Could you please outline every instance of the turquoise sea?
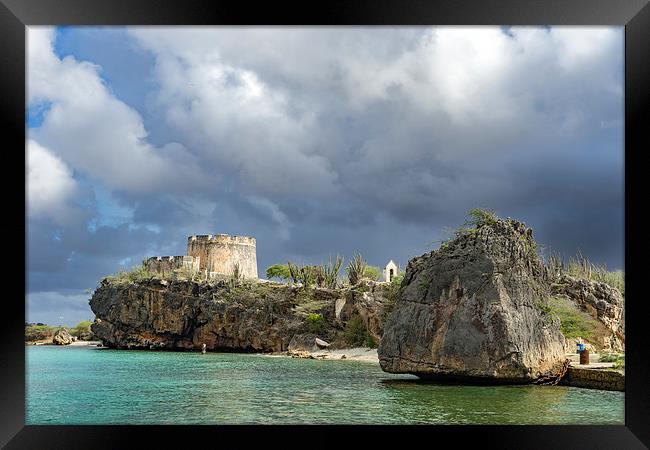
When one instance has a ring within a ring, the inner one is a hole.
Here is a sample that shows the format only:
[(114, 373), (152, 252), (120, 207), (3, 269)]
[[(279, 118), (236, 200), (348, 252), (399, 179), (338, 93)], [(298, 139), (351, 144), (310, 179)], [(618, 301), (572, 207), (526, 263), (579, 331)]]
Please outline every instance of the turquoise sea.
[(418, 424), (624, 424), (624, 393), (555, 386), (470, 386), (422, 383), (412, 376), (386, 374), (374, 363), (356, 361), (310, 360), (249, 354), (124, 351), (87, 347), (30, 346), (26, 348), (27, 424)]

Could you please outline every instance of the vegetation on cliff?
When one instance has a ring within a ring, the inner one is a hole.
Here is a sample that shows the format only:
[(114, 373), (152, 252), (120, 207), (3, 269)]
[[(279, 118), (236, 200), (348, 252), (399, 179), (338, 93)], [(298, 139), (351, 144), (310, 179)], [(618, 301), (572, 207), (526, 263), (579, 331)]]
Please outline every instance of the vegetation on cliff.
[(36, 324), (25, 324), (25, 341), (30, 342), (43, 341), (47, 340), (51, 340), (55, 333), (59, 330), (65, 328), (61, 326), (51, 326), (41, 323)]
[(381, 281), (383, 277), (381, 268), (369, 265), (367, 263), (361, 254), (357, 253), (349, 263), (346, 269), (346, 278), (340, 277), (340, 271), (344, 262), (344, 258), (338, 254), (334, 260), (330, 257), (328, 262), (320, 265), (302, 265), (291, 262), (284, 264), (275, 264), (266, 268), (266, 275), (268, 279), (277, 279), (301, 284), (306, 289), (314, 286), (335, 289), (346, 285), (351, 286), (358, 285), (361, 280)]
[(376, 348), (377, 344), (370, 334), (369, 334), (361, 316), (355, 314), (347, 323), (343, 332), (343, 338), (348, 347), (363, 347)]
[(608, 352), (600, 354), (599, 358), (599, 362), (610, 362), (614, 363), (613, 369), (618, 370), (625, 370), (625, 354), (621, 353)]
[(306, 290), (313, 286), (335, 289), (341, 284), (339, 273), (344, 260), (340, 255), (337, 255), (334, 261), (330, 255), (329, 262), (319, 265), (301, 265), (289, 262), (285, 265), (281, 264), (277, 264), (270, 266), (266, 269), (266, 275), (268, 279), (276, 278), (283, 281), (290, 281), (294, 283), (300, 283)]
[(597, 334), (602, 334), (604, 330), (604, 325), (587, 313), (578, 309), (576, 304), (567, 298), (554, 296), (549, 301), (548, 313), (557, 316), (560, 320), (562, 334), (567, 338), (573, 339), (579, 337), (590, 341), (594, 339)]
[(623, 296), (625, 293), (625, 279), (624, 272), (620, 270), (616, 271), (609, 271), (605, 265), (594, 264), (579, 251), (576, 256), (568, 258), (568, 262), (560, 253), (552, 252), (546, 259), (549, 273), (554, 280), (558, 280), (564, 275), (568, 275), (577, 278), (604, 283), (619, 291)]
[(352, 259), (349, 263), (347, 269), (346, 268), (348, 278), (350, 285), (356, 285), (364, 277), (367, 266), (367, 263), (362, 256), (363, 255), (356, 253)]
[(314, 313), (310, 313), (305, 316), (305, 321), (309, 327), (309, 331), (313, 333), (318, 333), (323, 331), (325, 327), (325, 321), (322, 314)]
[(291, 274), (288, 265), (278, 264), (270, 266), (266, 269), (266, 278), (271, 279), (276, 278), (283, 281), (287, 281), (291, 279)]

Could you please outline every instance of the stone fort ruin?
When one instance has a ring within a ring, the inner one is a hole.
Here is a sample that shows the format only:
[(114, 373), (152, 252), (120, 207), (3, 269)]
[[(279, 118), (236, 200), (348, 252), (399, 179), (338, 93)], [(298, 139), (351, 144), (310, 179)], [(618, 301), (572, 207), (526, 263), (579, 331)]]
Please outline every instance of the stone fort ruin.
[(143, 262), (146, 269), (163, 275), (170, 274), (176, 269), (183, 269), (213, 277), (218, 275), (229, 276), (233, 275), (237, 266), (240, 274), (243, 278), (258, 279), (256, 252), (256, 242), (255, 238), (244, 236), (232, 236), (225, 234), (217, 234), (215, 235), (196, 235), (188, 237), (187, 255), (177, 256), (158, 256), (149, 258)]

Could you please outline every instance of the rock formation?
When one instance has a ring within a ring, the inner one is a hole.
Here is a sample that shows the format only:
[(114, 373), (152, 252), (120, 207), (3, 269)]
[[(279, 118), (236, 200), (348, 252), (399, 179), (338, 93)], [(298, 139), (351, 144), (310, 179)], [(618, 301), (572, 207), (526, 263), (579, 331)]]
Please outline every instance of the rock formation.
[(52, 342), (57, 345), (68, 345), (75, 341), (74, 337), (65, 329), (59, 329), (61, 330), (57, 330), (52, 339)]
[(560, 331), (559, 320), (549, 314), (547, 305), (549, 293), (544, 267), (537, 255), (531, 229), (513, 219), (494, 219), (458, 233), (454, 240), (442, 245), (440, 249), (411, 260), (408, 264), (399, 297), (386, 323), (378, 352), (382, 369), (392, 373), (412, 373), (422, 378), (439, 379), (457, 379), (492, 382), (530, 382), (560, 374), (565, 366), (564, 347), (565, 340)]
[(316, 351), (330, 347), (329, 343), (318, 338), (315, 334), (311, 333), (306, 333), (302, 334), (298, 334), (294, 335), (289, 343), (288, 348), (289, 351), (304, 351), (311, 352)]
[[(331, 343), (332, 348), (346, 346), (341, 337), (350, 318), (362, 315), (371, 335), (382, 332), (377, 317), (382, 316), (386, 298), (380, 294), (382, 288), (368, 285), (336, 290), (317, 288), (306, 290), (301, 287), (253, 280), (244, 281), (235, 286), (225, 280), (213, 282), (170, 281), (157, 278), (136, 282), (121, 282), (105, 278), (94, 292), (90, 305), (97, 318), (90, 329), (106, 346), (114, 348), (200, 350), (205, 343), (208, 350), (269, 352), (288, 350), (292, 341), (295, 348), (318, 348), (320, 342)], [(315, 334), (304, 318), (309, 314), (322, 314), (324, 328)], [(376, 298), (371, 299), (366, 291), (376, 291)]]
[(551, 285), (551, 290), (553, 295), (563, 296), (574, 302), (578, 308), (600, 321), (609, 331), (609, 336), (602, 336), (602, 342), (597, 342), (598, 346), (611, 350), (624, 351), (625, 335), (624, 308), (624, 298), (620, 292), (606, 283), (576, 278), (564, 274), (556, 282)]

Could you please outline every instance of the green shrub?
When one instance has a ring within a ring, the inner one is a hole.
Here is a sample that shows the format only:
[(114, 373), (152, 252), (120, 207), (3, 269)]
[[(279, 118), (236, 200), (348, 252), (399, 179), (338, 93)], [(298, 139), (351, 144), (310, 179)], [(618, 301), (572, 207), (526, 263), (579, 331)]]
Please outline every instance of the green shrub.
[(625, 279), (623, 271), (609, 271), (605, 265), (599, 265), (593, 263), (579, 252), (574, 257), (570, 257), (567, 263), (563, 256), (556, 252), (552, 252), (545, 260), (546, 266), (552, 279), (557, 279), (564, 274), (577, 278), (586, 279), (592, 281), (602, 282), (620, 291), (623, 296), (625, 293)]
[(383, 272), (379, 267), (367, 265), (364, 271), (364, 277), (370, 279), (374, 281), (380, 281), (383, 277)]
[(497, 217), (494, 211), (492, 210), (481, 208), (474, 208), (469, 210), (467, 214), (469, 218), (464, 225), (467, 226), (472, 226), (475, 228), (479, 228), (486, 225), (490, 226), (495, 224), (497, 220)]
[(390, 303), (395, 303), (399, 297), (401, 290), (401, 284), (403, 280), (404, 276), (403, 274), (399, 274), (394, 277), (393, 278), (389, 285), (387, 298)]
[(346, 344), (352, 347), (361, 347), (363, 346), (373, 348), (377, 346), (374, 340), (370, 335), (360, 315), (354, 315), (347, 323), (343, 332), (343, 336)]
[(322, 282), (318, 285), (331, 289), (335, 289), (338, 287), (339, 279), (339, 273), (344, 261), (343, 257), (337, 254), (335, 261), (332, 261), (331, 254), (328, 263), (320, 266), (319, 269), (319, 278), (322, 278)]
[[(173, 281), (197, 281), (202, 278), (201, 271), (186, 267), (172, 269), (171, 273), (167, 272), (164, 274), (157, 274), (157, 276)], [(207, 272), (203, 272), (205, 273), (205, 279), (207, 279)]]
[[(495, 224), (498, 219), (493, 210), (491, 210), (480, 208), (469, 209), (467, 213), (468, 218), (463, 225), (454, 232), (454, 237), (457, 238), (464, 235), (474, 235), (478, 229), (484, 226), (489, 226)], [(441, 245), (443, 250), (449, 245), (444, 241)]]
[(308, 327), (309, 331), (313, 333), (317, 333), (323, 331), (325, 327), (325, 322), (324, 318), (322, 314), (314, 313), (310, 313), (304, 319)]
[(291, 274), (288, 265), (277, 264), (270, 266), (266, 269), (266, 277), (269, 279), (273, 278), (277, 278), (284, 281), (287, 281), (291, 279)]
[[(552, 309), (549, 305), (541, 304), (537, 304), (538, 308), (542, 313), (543, 314), (549, 315), (552, 314)], [(498, 301), (494, 301), (493, 303), (499, 303)]]
[(90, 333), (90, 329), (92, 322), (90, 321), (80, 321), (75, 327), (70, 330), (70, 333), (72, 336), (79, 337), (83, 334), (85, 334)]
[(625, 370), (625, 359), (624, 354), (619, 360), (615, 361), (613, 368), (617, 370)]
[(393, 277), (392, 281), (388, 285), (388, 289), (386, 293), (386, 302), (383, 306), (381, 310), (381, 320), (385, 322), (388, 318), (388, 317), (395, 307), (395, 303), (399, 298), (402, 294), (402, 281), (405, 275), (401, 274)]
[(304, 290), (308, 290), (316, 281), (318, 273), (314, 266), (304, 266), (298, 265), (288, 262), (287, 265), (291, 278), (294, 283), (300, 282), (302, 285)]
[(245, 280), (243, 275), (241, 271), (239, 263), (235, 263), (233, 266), (233, 271), (227, 279), (227, 285), (231, 292), (235, 291), (237, 288), (243, 284)]
[(622, 359), (624, 359), (624, 355), (613, 353), (601, 353), (599, 357), (599, 362), (614, 362), (614, 363)]
[(350, 262), (347, 268), (347, 273), (349, 282), (353, 286), (357, 284), (363, 277), (366, 271), (367, 266), (366, 262), (361, 255), (357, 253)]
[(132, 282), (136, 282), (151, 278), (154, 276), (154, 273), (150, 272), (146, 267), (141, 265), (142, 266), (137, 266), (127, 273), (128, 280)]
[(566, 338), (574, 338), (581, 337), (588, 340), (592, 339), (598, 325), (598, 321), (594, 319), (587, 313), (577, 310), (571, 301), (560, 297), (552, 297), (549, 303), (550, 313), (559, 317), (561, 326), (561, 331)]
[(156, 273), (149, 271), (144, 264), (137, 266), (133, 266), (129, 271), (121, 270), (115, 274), (105, 277), (107, 280), (119, 283), (133, 283), (140, 282), (146, 280), (151, 279), (156, 276)]

